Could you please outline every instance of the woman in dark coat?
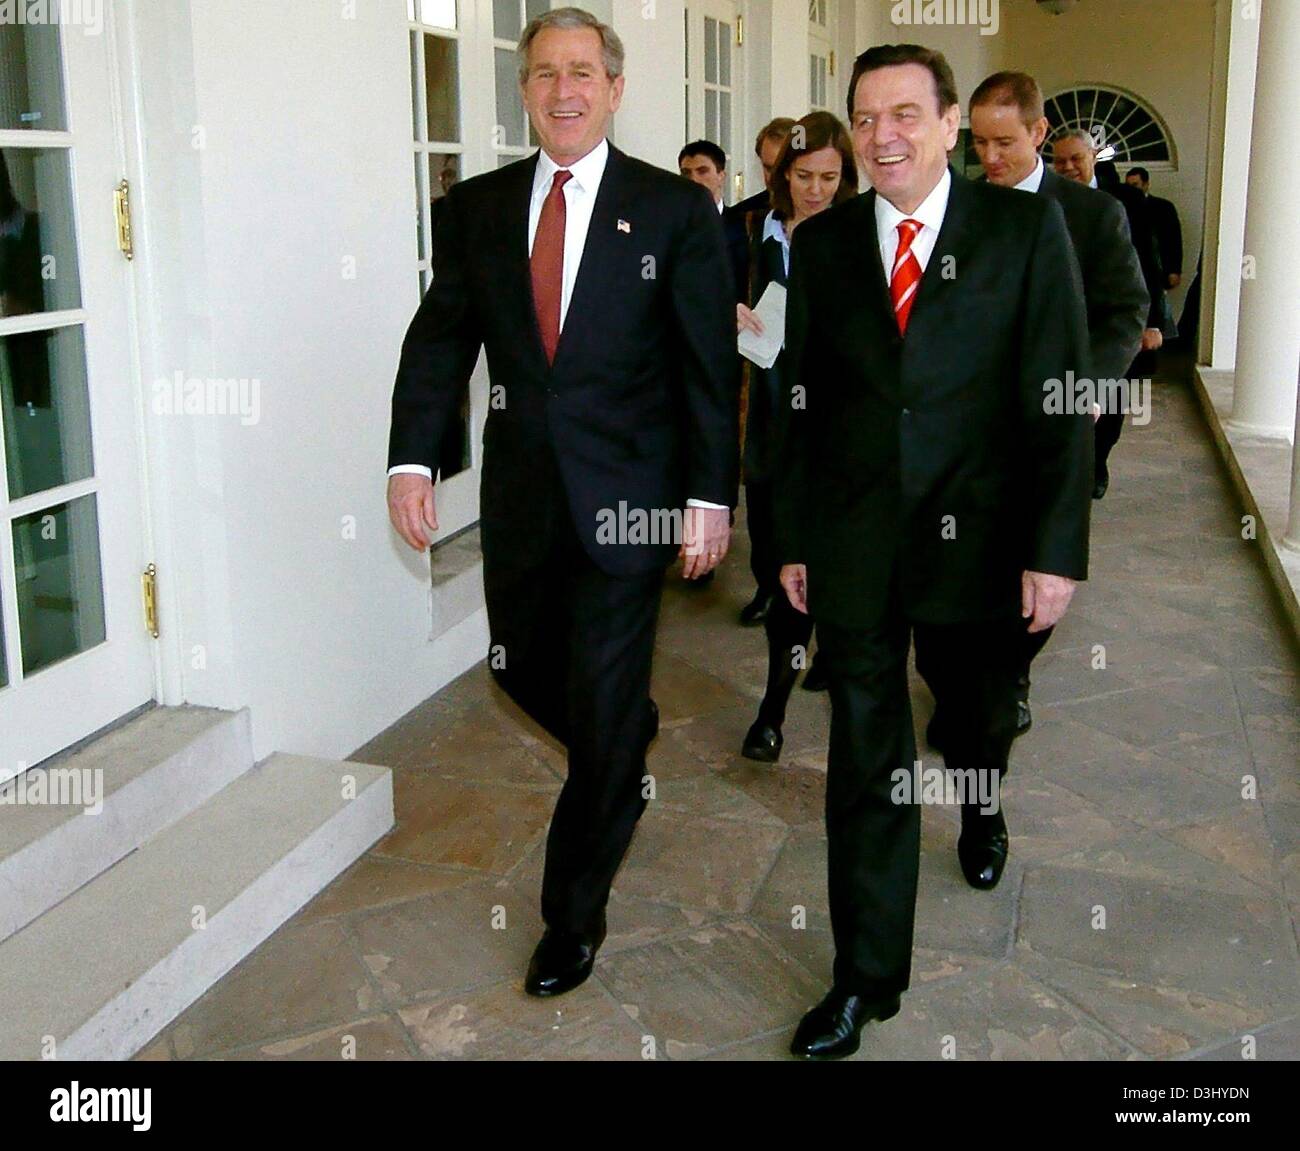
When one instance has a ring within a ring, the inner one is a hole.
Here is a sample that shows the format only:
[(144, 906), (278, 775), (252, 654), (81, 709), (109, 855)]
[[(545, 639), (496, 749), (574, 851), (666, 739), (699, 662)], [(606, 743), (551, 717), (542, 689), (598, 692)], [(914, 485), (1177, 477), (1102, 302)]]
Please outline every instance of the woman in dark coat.
[[(797, 121), (780, 153), (771, 182), (772, 209), (755, 235), (749, 306), (737, 305), (738, 329), (762, 333), (762, 324), (752, 312), (770, 283), (787, 283), (791, 236), (802, 221), (857, 194), (858, 176), (851, 138), (845, 126), (831, 113), (818, 111)], [(779, 588), (779, 568), (773, 546), (772, 506), (773, 470), (775, 418), (785, 357), (783, 350), (770, 370), (752, 367), (743, 459), (747, 517), (756, 574), (764, 573), (759, 585)], [(745, 737), (742, 755), (762, 762), (776, 762), (783, 744), (782, 727), (790, 695), (800, 670), (807, 666), (807, 653), (814, 626), (810, 617), (794, 610), (783, 593), (776, 596), (764, 620), (769, 654), (767, 685), (757, 718)]]

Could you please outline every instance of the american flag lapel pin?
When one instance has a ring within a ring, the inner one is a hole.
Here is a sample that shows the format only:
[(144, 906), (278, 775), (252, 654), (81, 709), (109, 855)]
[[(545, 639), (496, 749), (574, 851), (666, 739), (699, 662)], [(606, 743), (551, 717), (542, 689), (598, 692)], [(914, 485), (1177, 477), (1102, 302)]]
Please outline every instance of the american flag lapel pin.
[(631, 233), (631, 224), (627, 221), (620, 218), (617, 222), (617, 227), (619, 232), (630, 235)]

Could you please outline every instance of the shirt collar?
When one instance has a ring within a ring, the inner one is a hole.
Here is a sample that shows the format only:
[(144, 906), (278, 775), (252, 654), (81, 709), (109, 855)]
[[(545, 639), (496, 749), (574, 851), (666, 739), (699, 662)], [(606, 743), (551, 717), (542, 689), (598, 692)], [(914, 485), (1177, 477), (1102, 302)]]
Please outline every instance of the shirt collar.
[(765, 241), (770, 238), (774, 238), (784, 245), (788, 244), (788, 237), (782, 221), (778, 219), (774, 211), (769, 211), (764, 221), (761, 241)]
[(880, 236), (884, 237), (897, 228), (898, 224), (905, 219), (913, 219), (937, 231), (941, 228), (949, 198), (952, 180), (950, 168), (946, 168), (937, 185), (913, 213), (905, 214), (878, 193), (875, 200), (875, 215)]
[[(599, 186), (610, 153), (607, 139), (602, 139), (599, 144), (586, 155), (564, 169), (572, 172), (572, 183), (585, 192)], [(555, 173), (562, 169), (542, 148), (539, 153), (533, 188), (535, 195), (543, 190), (549, 192)]]
[(1043, 179), (1044, 165), (1042, 158), (1037, 156), (1035, 168), (1025, 178), (1014, 186), (1016, 189), (1034, 193), (1039, 191)]
[(1094, 189), (1098, 189), (1099, 185), (1095, 172), (1089, 182), (1089, 187)]

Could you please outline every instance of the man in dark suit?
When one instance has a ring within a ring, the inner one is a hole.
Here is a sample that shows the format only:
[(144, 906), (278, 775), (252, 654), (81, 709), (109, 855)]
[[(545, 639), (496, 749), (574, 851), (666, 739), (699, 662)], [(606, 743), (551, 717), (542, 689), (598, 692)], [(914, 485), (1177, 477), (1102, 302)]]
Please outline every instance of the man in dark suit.
[(484, 348), (494, 391), (483, 439), (481, 534), (493, 673), (512, 698), (568, 748), (568, 775), (549, 830), (541, 903), (546, 929), (529, 966), (524, 989), (534, 995), (558, 995), (586, 980), (603, 937), (609, 888), (644, 806), (645, 751), (657, 728), (657, 712), (649, 696), (651, 659), (664, 570), (679, 552), (687, 579), (712, 571), (727, 549), (738, 484), (733, 302), (719, 287), (729, 275), (719, 216), (703, 189), (625, 155), (606, 142), (607, 123), (623, 96), (623, 48), (614, 32), (585, 11), (554, 9), (530, 23), (520, 43), (522, 95), (542, 150), (525, 160), (455, 185), (447, 196), (434, 256), (433, 282), (406, 335), (393, 397), (389, 492), (390, 518), (408, 545), (424, 551), (437, 524), (431, 473), (436, 445)]
[[(1122, 379), (1139, 349), (1151, 301), (1124, 211), (1114, 198), (1048, 171), (1039, 153), (1049, 129), (1041, 89), (1032, 76), (1016, 72), (1000, 72), (984, 80), (970, 98), (969, 113), (973, 144), (990, 183), (1048, 197), (1060, 204), (1082, 273), (1093, 379), (1100, 380)], [(1029, 705), (1030, 665), (1050, 637), (1053, 628), (1025, 634), (1022, 671), (1018, 685), (1017, 735), (1022, 734), (1033, 724)], [(936, 712), (927, 730), (927, 740), (937, 751), (944, 748), (942, 713)], [(918, 670), (929, 682), (929, 667), (918, 665)]]
[[(755, 153), (762, 167), (764, 184), (762, 191), (726, 209), (723, 220), (736, 286), (736, 303), (748, 305), (753, 297), (754, 279), (758, 262), (755, 257), (763, 242), (764, 221), (772, 209), (770, 183), (783, 147), (795, 125), (794, 119), (777, 117), (760, 130), (755, 142)], [(751, 570), (756, 582), (756, 592), (739, 614), (742, 626), (755, 626), (765, 622), (779, 589), (770, 586), (764, 551), (769, 544), (768, 536), (758, 538), (753, 521), (750, 522)], [(749, 362), (737, 356), (742, 378), (742, 422), (745, 427), (744, 439), (749, 444), (749, 387), (753, 374)]]
[(1051, 414), (1049, 390), (1089, 370), (1083, 284), (1061, 210), (1055, 201), (964, 179), (947, 165), (962, 119), (951, 68), (940, 54), (912, 44), (870, 48), (855, 63), (848, 99), (855, 148), (874, 191), (804, 222), (793, 241), (787, 327), (788, 391), (782, 408), (776, 510), (783, 583), (793, 605), (817, 618), (821, 652), (828, 662), (832, 711), (826, 802), (830, 906), (836, 953), (832, 991), (801, 1022), (790, 1049), (802, 1057), (835, 1058), (856, 1051), (864, 1022), (892, 1016), (909, 981), (921, 823), (907, 674), (909, 638), (939, 671), (933, 685), (952, 734), (951, 768), (963, 799), (958, 856), (968, 882), (986, 888), (998, 882), (1009, 845), (998, 797), (1013, 735), (1020, 635), (1058, 622), (1087, 566), (1092, 436), (1088, 410)]
[(1184, 254), (1181, 224), (1176, 207), (1171, 201), (1150, 194), (1150, 173), (1145, 167), (1137, 166), (1129, 169), (1124, 182), (1137, 189), (1145, 196), (1166, 278), (1165, 287), (1171, 291), (1180, 285)]
[(737, 286), (737, 303), (749, 304), (752, 254), (756, 243), (760, 242), (763, 221), (771, 209), (770, 180), (783, 146), (796, 122), (789, 117), (778, 117), (766, 124), (759, 132), (755, 142), (755, 153), (762, 167), (764, 183), (763, 190), (725, 209), (723, 219)]
[[(1156, 354), (1163, 344), (1167, 316), (1166, 279), (1155, 231), (1145, 198), (1135, 189), (1119, 181), (1117, 175), (1108, 181), (1099, 181), (1096, 143), (1087, 131), (1081, 128), (1067, 131), (1054, 141), (1052, 155), (1054, 169), (1058, 175), (1109, 194), (1120, 202), (1126, 213), (1134, 246), (1137, 251), (1150, 298), (1150, 305), (1140, 350), (1126, 372), (1126, 378), (1136, 379), (1153, 376), (1156, 370)], [(1109, 487), (1108, 458), (1122, 432), (1124, 412), (1103, 411), (1096, 421), (1094, 499), (1102, 499)]]

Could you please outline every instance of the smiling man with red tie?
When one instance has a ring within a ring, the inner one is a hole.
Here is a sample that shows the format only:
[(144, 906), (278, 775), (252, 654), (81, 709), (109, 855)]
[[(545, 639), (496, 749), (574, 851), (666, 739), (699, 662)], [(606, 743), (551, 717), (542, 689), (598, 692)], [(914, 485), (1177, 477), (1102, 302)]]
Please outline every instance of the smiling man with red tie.
[(793, 242), (788, 303), (786, 401), (782, 406), (775, 508), (782, 583), (795, 607), (816, 616), (832, 701), (826, 808), (830, 911), (836, 952), (831, 992), (801, 1022), (790, 1049), (803, 1058), (837, 1058), (856, 1052), (864, 1023), (893, 1016), (909, 983), (921, 823), (907, 673), (909, 640), (929, 656), (936, 699), (954, 726), (947, 762), (963, 792), (959, 866), (972, 887), (992, 888), (1006, 863), (1009, 839), (1000, 806), (1000, 784), (1014, 732), (1021, 636), (1056, 624), (1086, 571), (1092, 475), (1092, 428), (1089, 410), (1053, 415), (1045, 392), (1089, 371), (1088, 342), (1080, 274), (1059, 204), (996, 186), (969, 182), (947, 166), (961, 120), (952, 72), (942, 55), (914, 44), (873, 47), (856, 60), (848, 98), (855, 149), (874, 190), (805, 222)]
[[(663, 572), (679, 553), (690, 580), (712, 571), (727, 552), (739, 470), (734, 301), (717, 287), (731, 276), (719, 214), (704, 188), (626, 156), (608, 143), (605, 130), (623, 94), (623, 49), (615, 32), (581, 9), (552, 9), (526, 27), (520, 45), (523, 100), (542, 149), (528, 159), (455, 185), (446, 198), (436, 238), (432, 284), (407, 333), (394, 392), (389, 457), (389, 511), (394, 527), (411, 547), (425, 551), (437, 526), (432, 474), (436, 449), (484, 348), (495, 396), (484, 431), (480, 532), (494, 676), (517, 703), (568, 748), (568, 774), (549, 829), (542, 894), (543, 934), (524, 981), (528, 994), (559, 995), (586, 980), (606, 931), (605, 909), (612, 882), (644, 807), (645, 753), (659, 723), (648, 692)], [(628, 524), (635, 512), (652, 524), (682, 523), (681, 539), (607, 531), (611, 521)]]

